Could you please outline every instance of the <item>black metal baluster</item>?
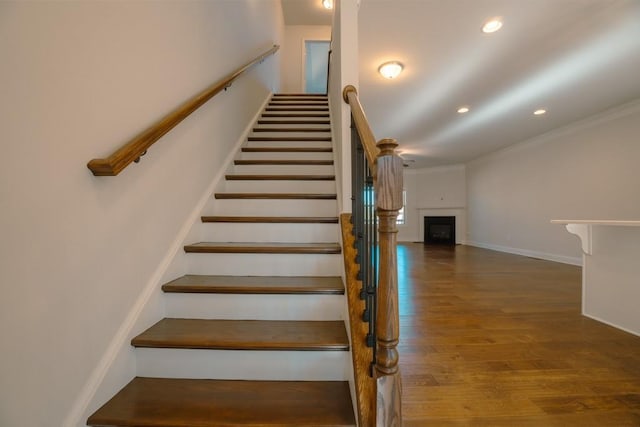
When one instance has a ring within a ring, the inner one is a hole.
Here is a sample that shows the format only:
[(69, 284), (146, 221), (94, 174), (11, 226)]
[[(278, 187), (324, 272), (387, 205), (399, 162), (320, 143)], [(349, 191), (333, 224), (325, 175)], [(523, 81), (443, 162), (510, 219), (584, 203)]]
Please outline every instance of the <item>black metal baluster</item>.
[(365, 309), (362, 315), (362, 320), (368, 323), (368, 331), (365, 344), (373, 349), (372, 367), (375, 360), (375, 345), (376, 341), (375, 324), (378, 272), (377, 219), (373, 177), (367, 162), (366, 154), (354, 125), (352, 119), (352, 217), (353, 231), (357, 253), (356, 260), (360, 267), (357, 278), (363, 283), (360, 292), (360, 298), (365, 300)]

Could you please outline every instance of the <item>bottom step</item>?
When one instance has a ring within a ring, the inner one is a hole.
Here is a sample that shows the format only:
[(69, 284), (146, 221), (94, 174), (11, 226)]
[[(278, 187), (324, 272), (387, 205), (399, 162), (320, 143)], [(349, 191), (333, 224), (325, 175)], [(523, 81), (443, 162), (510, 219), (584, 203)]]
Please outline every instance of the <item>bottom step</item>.
[(108, 402), (89, 418), (87, 424), (91, 426), (105, 426), (220, 427), (250, 425), (259, 426), (355, 426), (355, 422), (348, 383), (340, 381), (307, 382), (301, 381), (237, 381), (152, 378), (136, 377)]

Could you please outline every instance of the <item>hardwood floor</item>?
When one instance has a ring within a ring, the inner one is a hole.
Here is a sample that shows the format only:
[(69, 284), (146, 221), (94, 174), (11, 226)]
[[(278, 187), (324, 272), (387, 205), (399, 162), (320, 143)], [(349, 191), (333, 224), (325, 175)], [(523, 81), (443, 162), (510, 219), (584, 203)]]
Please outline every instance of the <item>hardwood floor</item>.
[(581, 271), (578, 267), (460, 245), (453, 248), (408, 243), (399, 245), (398, 251), (401, 333), (399, 348), (403, 387), (403, 415), (405, 427), (423, 426), (640, 426), (640, 338), (605, 325), (581, 315)]

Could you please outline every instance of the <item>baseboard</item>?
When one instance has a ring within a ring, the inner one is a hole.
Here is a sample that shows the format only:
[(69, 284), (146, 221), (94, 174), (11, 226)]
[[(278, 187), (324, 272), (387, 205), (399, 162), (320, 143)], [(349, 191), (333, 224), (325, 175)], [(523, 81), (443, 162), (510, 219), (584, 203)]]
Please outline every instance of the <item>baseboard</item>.
[(471, 246), (519, 255), (551, 261), (578, 266), (582, 266), (582, 257), (572, 257), (524, 249), (483, 243), (474, 241), (466, 241), (464, 244)]
[[(88, 379), (74, 403), (63, 424), (64, 427), (86, 426), (87, 416), (105, 402), (94, 402), (96, 396), (101, 385), (110, 375), (118, 375), (111, 371), (119, 357), (130, 350), (130, 341), (138, 323), (144, 313), (152, 309), (149, 304), (155, 292), (159, 292), (161, 281), (165, 273), (184, 246), (185, 240), (196, 222), (200, 220), (201, 213), (205, 205), (210, 199), (216, 187), (235, 157), (242, 144), (245, 142), (255, 123), (271, 97), (272, 93), (269, 93), (245, 129), (208, 187), (180, 229), (169, 249), (145, 286), (143, 290), (108, 346), (104, 355)], [(119, 389), (111, 390), (111, 394), (115, 394)], [(164, 313), (164, 303), (161, 308)], [(119, 387), (125, 385), (120, 383)]]
[(607, 321), (604, 320), (596, 316), (590, 315), (583, 312), (583, 316), (587, 317), (594, 320), (615, 328), (631, 334), (640, 337), (640, 331), (636, 331), (623, 327), (611, 322)]

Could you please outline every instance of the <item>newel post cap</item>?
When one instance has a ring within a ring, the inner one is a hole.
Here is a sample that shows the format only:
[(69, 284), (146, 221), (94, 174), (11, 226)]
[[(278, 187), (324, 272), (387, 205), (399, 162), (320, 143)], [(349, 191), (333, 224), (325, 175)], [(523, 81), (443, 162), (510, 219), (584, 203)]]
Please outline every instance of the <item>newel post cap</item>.
[(386, 138), (379, 140), (376, 144), (380, 151), (379, 156), (390, 155), (394, 155), (396, 147), (399, 145), (396, 139), (390, 138)]

